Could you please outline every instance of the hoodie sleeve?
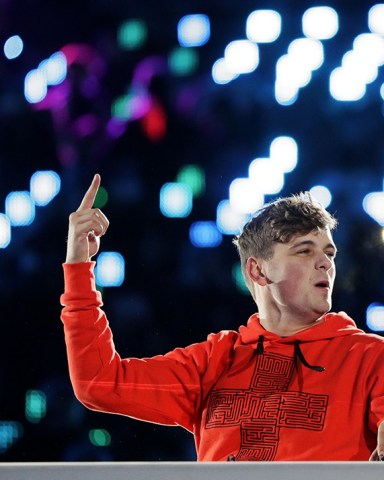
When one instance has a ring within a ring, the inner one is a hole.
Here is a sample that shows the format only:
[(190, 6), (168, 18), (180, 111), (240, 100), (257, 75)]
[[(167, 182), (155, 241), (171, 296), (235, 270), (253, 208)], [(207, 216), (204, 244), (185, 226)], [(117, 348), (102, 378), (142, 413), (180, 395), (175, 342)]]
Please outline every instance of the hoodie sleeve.
[(212, 345), (210, 341), (195, 344), (183, 349), (179, 348), (165, 355), (148, 358), (121, 358), (115, 349), (111, 330), (102, 306), (101, 294), (96, 290), (93, 272), (95, 262), (87, 262), (79, 264), (64, 264), (65, 289), (60, 301), (63, 306), (61, 318), (64, 325), (64, 329), (70, 376), (76, 397), (89, 409), (121, 414), (147, 421), (168, 425), (180, 425), (193, 432), (194, 419), (200, 406), (202, 376), (206, 370)]
[(370, 394), (369, 399), (370, 399), (369, 412), (369, 425), (372, 431), (376, 432), (378, 427), (384, 420), (384, 377), (382, 373), (382, 369), (384, 364), (384, 338), (374, 336), (380, 340), (374, 343), (374, 349), (377, 354), (373, 357), (373, 361), (370, 369), (371, 373), (368, 377), (370, 390)]

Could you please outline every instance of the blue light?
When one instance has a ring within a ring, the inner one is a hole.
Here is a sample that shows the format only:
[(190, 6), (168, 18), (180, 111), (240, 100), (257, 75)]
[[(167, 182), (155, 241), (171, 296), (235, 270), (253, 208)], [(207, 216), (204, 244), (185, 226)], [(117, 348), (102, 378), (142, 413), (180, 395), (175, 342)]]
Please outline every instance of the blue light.
[(373, 303), (368, 306), (366, 314), (366, 323), (369, 329), (373, 331), (384, 331), (384, 306), (378, 303)]
[(363, 207), (366, 213), (372, 217), (379, 225), (384, 226), (384, 192), (371, 192), (364, 197), (363, 202)]
[(4, 453), (13, 443), (21, 437), (23, 433), (23, 429), (22, 425), (18, 422), (12, 421), (0, 421), (0, 453)]
[(67, 63), (66, 56), (61, 52), (56, 52), (47, 59), (43, 61), (39, 64), (38, 70), (43, 74), (46, 80), (46, 85), (57, 85), (61, 83), (65, 80), (67, 73)]
[(215, 222), (207, 221), (200, 221), (192, 224), (190, 228), (189, 234), (191, 243), (196, 247), (201, 248), (206, 248), (215, 247), (219, 246), (222, 242), (222, 234), (218, 230), (216, 226)]
[(0, 248), (6, 248), (9, 244), (11, 240), (11, 226), (9, 218), (5, 215), (4, 214), (0, 214)]
[(162, 186), (160, 192), (160, 209), (163, 215), (172, 218), (180, 218), (187, 217), (190, 213), (192, 209), (193, 193), (191, 188), (188, 184), (173, 182), (175, 183), (167, 183)]
[(20, 36), (16, 35), (14, 35), (7, 40), (4, 45), (4, 53), (7, 59), (11, 60), (17, 58), (22, 53), (23, 49), (23, 42)]
[(46, 97), (47, 93), (47, 83), (45, 75), (42, 71), (36, 69), (31, 71), (26, 75), (24, 83), (24, 93), (26, 100), (30, 103), (37, 103), (41, 101)]
[(210, 37), (210, 21), (207, 15), (199, 14), (192, 15), (187, 15), (181, 18), (178, 24), (177, 30), (178, 34), (178, 39), (180, 46), (187, 47), (196, 47), (201, 46), (207, 43)]
[(218, 204), (217, 209), (217, 213), (216, 222), (218, 230), (224, 234), (230, 235), (239, 234), (242, 228), (247, 221), (250, 216), (237, 211), (232, 207), (229, 200), (223, 200)]
[(28, 191), (19, 191), (17, 192), (10, 192), (7, 196), (5, 202), (5, 212), (10, 221), (12, 226), (23, 226), (30, 225), (33, 221), (35, 217), (35, 204)]
[(121, 286), (124, 280), (125, 276), (125, 263), (124, 259), (122, 255), (116, 252), (103, 252), (98, 255), (95, 271), (96, 284), (101, 287), (110, 287)]
[(59, 176), (56, 172), (52, 171), (36, 171), (32, 176), (30, 182), (30, 189), (31, 195), (37, 206), (45, 206), (59, 193), (61, 186), (61, 180)]
[(273, 10), (268, 10), (255, 10), (248, 16), (246, 24), (246, 34), (248, 39), (254, 42), (261, 43), (267, 43), (274, 42), (279, 36), (281, 32), (281, 15), (277, 12)]
[(330, 191), (327, 187), (320, 185), (316, 185), (309, 190), (310, 193), (314, 198), (316, 200), (325, 208), (326, 208), (331, 204), (332, 200), (332, 195)]

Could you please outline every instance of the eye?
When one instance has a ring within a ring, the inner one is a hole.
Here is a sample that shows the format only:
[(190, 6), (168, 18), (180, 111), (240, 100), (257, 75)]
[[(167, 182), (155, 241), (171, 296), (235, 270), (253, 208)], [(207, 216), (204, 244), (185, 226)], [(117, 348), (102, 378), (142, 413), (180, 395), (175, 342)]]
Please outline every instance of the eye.
[(310, 249), (303, 249), (301, 250), (300, 250), (296, 253), (301, 254), (306, 254), (310, 253)]
[(333, 258), (337, 257), (336, 256), (336, 252), (331, 251), (333, 252), (328, 252), (326, 253), (328, 257)]

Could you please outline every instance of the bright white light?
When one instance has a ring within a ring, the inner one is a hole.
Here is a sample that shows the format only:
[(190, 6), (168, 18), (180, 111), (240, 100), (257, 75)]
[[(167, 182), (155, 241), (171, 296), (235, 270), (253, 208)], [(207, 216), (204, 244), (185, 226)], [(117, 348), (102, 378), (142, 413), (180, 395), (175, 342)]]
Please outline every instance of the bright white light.
[(352, 50), (347, 52), (343, 55), (342, 64), (343, 69), (346, 71), (346, 75), (348, 75), (356, 81), (368, 84), (376, 80), (378, 73), (378, 66), (376, 61), (373, 61), (373, 57), (368, 54), (361, 51)]
[(325, 208), (326, 208), (331, 204), (332, 200), (332, 195), (330, 191), (327, 187), (319, 185), (312, 187), (309, 191), (315, 200), (316, 200)]
[(366, 195), (363, 200), (363, 207), (366, 213), (372, 217), (379, 225), (384, 226), (384, 192), (373, 192)]
[(43, 100), (47, 93), (47, 88), (46, 77), (41, 71), (36, 69), (31, 71), (26, 75), (24, 83), (24, 93), (26, 100), (30, 103), (37, 103)]
[(125, 275), (125, 263), (124, 259), (122, 255), (116, 252), (103, 252), (98, 255), (97, 262), (95, 270), (95, 277), (97, 285), (103, 287), (110, 287), (119, 286), (123, 283)]
[(236, 74), (243, 74), (253, 72), (257, 67), (259, 63), (259, 50), (257, 45), (247, 40), (237, 40), (229, 43), (225, 49), (224, 56), (227, 67), (229, 70)]
[(35, 217), (35, 204), (28, 191), (19, 191), (17, 192), (10, 192), (7, 196), (5, 202), (5, 213), (9, 219), (12, 226), (23, 226), (30, 225), (33, 221)]
[(253, 42), (262, 43), (267, 43), (274, 42), (279, 36), (281, 32), (281, 15), (277, 12), (273, 10), (269, 10), (257, 10), (253, 12), (248, 16), (246, 24), (246, 34), (248, 39)]
[(192, 205), (193, 195), (191, 187), (187, 184), (174, 182), (175, 183), (167, 183), (162, 186), (160, 192), (160, 209), (163, 215), (168, 217), (177, 218), (187, 217), (190, 213), (192, 209)]
[(303, 32), (305, 36), (320, 40), (330, 39), (337, 34), (339, 27), (338, 14), (333, 8), (327, 7), (314, 7), (309, 9), (303, 14), (302, 23)]
[(373, 303), (368, 306), (366, 314), (366, 323), (369, 329), (373, 331), (384, 331), (384, 306), (377, 303)]
[(366, 90), (366, 85), (364, 82), (351, 78), (349, 71), (340, 67), (338, 67), (331, 72), (329, 84), (329, 89), (331, 94), (336, 100), (341, 101), (357, 101), (361, 99), (365, 94)]
[(377, 4), (372, 7), (369, 11), (368, 16), (368, 24), (369, 28), (372, 33), (376, 33), (384, 36), (384, 4)]
[(23, 50), (23, 42), (20, 36), (16, 35), (14, 35), (7, 40), (4, 45), (4, 53), (7, 59), (11, 60), (16, 58), (19, 57)]
[(288, 55), (284, 55), (279, 58), (276, 64), (276, 81), (288, 86), (292, 87), (292, 93), (297, 89), (306, 86), (310, 82), (312, 75), (312, 70), (308, 67), (304, 61), (297, 56)]
[(298, 147), (296, 141), (292, 137), (286, 136), (280, 136), (273, 140), (270, 146), (270, 154), (271, 162), (276, 164), (278, 169), (285, 173), (288, 173), (294, 170), (297, 165), (298, 159)]
[(189, 233), (190, 240), (193, 245), (199, 248), (210, 248), (219, 246), (222, 242), (222, 234), (218, 230), (215, 222), (205, 221), (198, 221), (200, 222), (195, 222), (191, 225)]
[(30, 180), (30, 192), (33, 199), (36, 205), (41, 206), (45, 206), (59, 193), (61, 185), (61, 180), (59, 176), (56, 172), (52, 171), (36, 171), (32, 176)]
[(367, 60), (373, 63), (378, 66), (384, 65), (384, 38), (379, 35), (371, 33), (366, 33), (357, 36), (353, 43), (353, 50), (362, 55), (360, 56), (366, 56), (370, 57)]
[(217, 227), (220, 232), (224, 234), (231, 235), (239, 234), (241, 230), (244, 225), (248, 220), (249, 216), (244, 214), (240, 213), (231, 207), (229, 200), (223, 200), (218, 204), (217, 209), (217, 214), (216, 221)]
[(212, 68), (212, 76), (215, 83), (220, 84), (224, 84), (228, 83), (234, 79), (238, 77), (238, 75), (229, 70), (224, 58), (222, 58), (217, 60), (214, 64)]
[(381, 86), (380, 90), (380, 94), (383, 100), (384, 100), (384, 82)]
[(5, 215), (4, 214), (0, 214), (0, 248), (6, 248), (9, 244), (11, 240), (11, 226), (9, 218)]
[(179, 44), (184, 47), (194, 47), (201, 46), (207, 43), (210, 37), (210, 21), (207, 15), (199, 14), (192, 15), (187, 15), (181, 18), (179, 22), (177, 27)]
[(275, 96), (276, 100), (280, 105), (287, 106), (292, 105), (296, 101), (298, 97), (299, 88), (296, 84), (291, 84), (283, 79), (275, 81)]
[(65, 55), (61, 52), (56, 52), (47, 59), (43, 61), (39, 64), (38, 69), (45, 77), (47, 85), (57, 85), (61, 83), (65, 80), (67, 73), (67, 60)]
[(291, 42), (288, 48), (288, 52), (289, 56), (292, 56), (296, 63), (303, 63), (307, 67), (313, 71), (319, 68), (323, 64), (324, 60), (324, 50), (323, 46), (321, 42), (315, 39), (309, 38), (298, 38)]
[(248, 175), (255, 189), (264, 194), (275, 194), (280, 192), (284, 185), (284, 175), (283, 171), (276, 168), (276, 164), (268, 158), (255, 158), (249, 166)]
[(258, 190), (253, 182), (248, 178), (237, 178), (231, 182), (229, 189), (229, 200), (232, 208), (240, 213), (249, 214), (261, 208), (264, 203), (264, 196), (262, 192)]

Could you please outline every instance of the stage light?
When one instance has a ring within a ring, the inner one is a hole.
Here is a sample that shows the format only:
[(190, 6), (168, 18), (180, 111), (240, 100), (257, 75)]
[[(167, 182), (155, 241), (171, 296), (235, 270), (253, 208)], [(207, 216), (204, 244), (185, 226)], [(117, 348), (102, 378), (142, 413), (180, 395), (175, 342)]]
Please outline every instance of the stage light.
[(244, 293), (242, 294), (250, 295), (250, 292), (245, 282), (242, 272), (241, 265), (240, 263), (236, 263), (232, 268), (232, 278), (239, 292)]
[(29, 72), (26, 76), (24, 82), (24, 93), (26, 100), (30, 103), (37, 103), (41, 101), (46, 97), (47, 93), (47, 84), (45, 75), (41, 70), (36, 69)]
[(338, 13), (333, 8), (329, 7), (314, 7), (309, 9), (303, 14), (302, 21), (302, 28), (305, 36), (320, 40), (330, 39), (337, 34), (339, 27)]
[(371, 32), (377, 34), (384, 35), (384, 4), (376, 4), (369, 9), (368, 16), (368, 25)]
[(288, 54), (293, 60), (294, 65), (302, 63), (305, 67), (312, 71), (317, 70), (323, 64), (324, 60), (324, 50), (323, 46), (321, 42), (315, 39), (309, 38), (298, 38), (291, 42), (288, 48)]
[(373, 331), (384, 331), (384, 306), (378, 303), (373, 303), (368, 306), (366, 313), (366, 323), (369, 329)]
[(380, 88), (380, 94), (382, 99), (384, 100), (384, 83), (383, 83)]
[(111, 436), (107, 430), (103, 429), (94, 429), (89, 432), (89, 439), (93, 446), (102, 447), (109, 446), (111, 443)]
[(0, 214), (0, 248), (6, 248), (9, 244), (11, 240), (11, 224), (9, 218), (4, 214)]
[(191, 242), (195, 247), (202, 248), (210, 248), (219, 246), (222, 242), (222, 234), (218, 230), (215, 222), (207, 221), (200, 221), (198, 222), (194, 222), (190, 227), (189, 233), (189, 237)]
[(256, 183), (250, 178), (237, 178), (232, 181), (229, 188), (229, 200), (232, 208), (242, 214), (249, 214), (261, 208), (264, 203), (264, 197), (263, 192), (260, 188), (260, 184), (262, 184), (264, 179), (260, 179), (260, 183)]
[(53, 54), (47, 59), (39, 63), (38, 70), (44, 75), (47, 85), (57, 85), (61, 83), (65, 80), (67, 73), (67, 60), (65, 55), (61, 52), (57, 52)]
[(327, 187), (320, 185), (316, 185), (309, 190), (310, 193), (313, 197), (316, 200), (325, 208), (326, 208), (331, 204), (332, 200), (332, 195), (330, 191)]
[(365, 95), (366, 91), (366, 85), (361, 79), (355, 80), (353, 77), (352, 79), (350, 71), (342, 67), (338, 67), (332, 71), (330, 76), (329, 83), (329, 89), (331, 94), (333, 98), (339, 101), (357, 101), (361, 99)]
[(108, 194), (107, 190), (102, 186), (100, 186), (97, 192), (93, 206), (93, 208), (102, 208), (107, 204), (109, 195)]
[(19, 57), (23, 50), (23, 42), (20, 36), (16, 35), (13, 36), (7, 39), (4, 45), (4, 53), (7, 59), (11, 60), (16, 58)]
[(44, 392), (36, 390), (30, 390), (26, 392), (25, 407), (25, 415), (28, 421), (32, 423), (38, 423), (46, 414), (46, 397)]
[(160, 209), (162, 214), (167, 217), (176, 218), (180, 218), (187, 217), (190, 213), (192, 209), (193, 194), (190, 186), (182, 183), (172, 182), (174, 183), (167, 183), (162, 186), (160, 192)]
[(259, 63), (259, 50), (257, 45), (247, 40), (236, 40), (229, 43), (225, 49), (224, 56), (227, 68), (235, 74), (244, 74), (253, 72), (257, 67)]
[(96, 284), (101, 287), (114, 287), (121, 286), (124, 280), (125, 276), (125, 261), (122, 255), (116, 252), (103, 252), (98, 255), (97, 264), (95, 268), (95, 274)]
[(284, 172), (278, 168), (276, 163), (267, 158), (257, 158), (251, 162), (249, 166), (248, 173), (249, 178), (254, 188), (259, 192), (263, 194), (276, 194), (280, 192), (284, 185)]
[(248, 17), (246, 23), (246, 34), (248, 39), (253, 42), (262, 43), (267, 43), (274, 42), (279, 36), (281, 32), (281, 16), (277, 11), (265, 9), (266, 10), (254, 10)]
[(210, 37), (210, 21), (208, 16), (203, 14), (193, 14), (191, 15), (187, 15), (181, 18), (178, 23), (177, 29), (178, 41), (181, 47), (198, 47), (203, 45), (207, 43)]
[(223, 200), (217, 205), (216, 223), (218, 230), (222, 233), (227, 235), (238, 234), (241, 230), (244, 225), (248, 220), (249, 216), (241, 213), (232, 208), (230, 204), (229, 200)]
[(205, 175), (202, 169), (195, 165), (184, 165), (180, 170), (176, 178), (177, 183), (183, 183), (190, 186), (194, 198), (200, 197), (205, 190)]
[(279, 58), (276, 64), (276, 81), (286, 85), (292, 86), (292, 88), (296, 91), (300, 88), (306, 86), (310, 81), (312, 77), (312, 71), (306, 64), (299, 56), (294, 57), (290, 55), (284, 55)]
[(32, 176), (30, 180), (30, 189), (31, 197), (34, 201), (37, 206), (45, 206), (59, 193), (61, 186), (61, 180), (59, 176), (56, 172), (52, 171), (36, 171)]
[(216, 84), (226, 84), (238, 77), (239, 75), (234, 73), (229, 69), (227, 64), (224, 58), (220, 58), (213, 64), (212, 69), (212, 78)]
[(35, 217), (35, 204), (29, 192), (25, 191), (19, 191), (15, 192), (10, 192), (7, 196), (5, 200), (5, 213), (9, 219), (12, 226), (23, 226), (30, 225), (33, 221)]
[(356, 81), (366, 84), (373, 83), (371, 82), (375, 81), (378, 75), (378, 68), (377, 63), (372, 61), (373, 56), (372, 58), (369, 54), (355, 51), (356, 50), (350, 50), (344, 54), (342, 60), (341, 65), (346, 76), (348, 75)]
[(178, 47), (172, 50), (169, 55), (168, 59), (168, 63), (170, 71), (175, 75), (180, 76), (189, 75), (193, 73), (197, 70), (199, 62), (199, 58), (198, 53), (194, 49)]
[(23, 435), (23, 429), (22, 425), (18, 422), (14, 421), (0, 421), (0, 453), (4, 453), (9, 447)]
[(270, 149), (270, 156), (271, 162), (276, 164), (277, 168), (279, 168), (283, 173), (288, 173), (294, 170), (297, 165), (298, 159), (298, 146), (296, 142), (292, 137), (286, 136), (281, 136), (276, 138), (271, 142)]
[(384, 226), (384, 192), (373, 192), (366, 195), (363, 200), (363, 208), (367, 214), (371, 216), (379, 225)]
[(275, 98), (278, 103), (283, 106), (288, 106), (293, 104), (297, 100), (299, 91), (299, 87), (295, 84), (290, 83), (285, 80), (278, 79), (275, 83)]
[(384, 38), (377, 34), (369, 33), (365, 33), (357, 36), (353, 43), (353, 50), (363, 58), (366, 62), (368, 61), (376, 66), (380, 66), (384, 65)]
[(121, 48), (125, 50), (132, 50), (139, 49), (145, 42), (147, 38), (147, 27), (144, 21), (137, 19), (131, 19), (121, 24), (118, 30), (117, 37), (118, 43)]

